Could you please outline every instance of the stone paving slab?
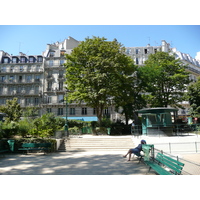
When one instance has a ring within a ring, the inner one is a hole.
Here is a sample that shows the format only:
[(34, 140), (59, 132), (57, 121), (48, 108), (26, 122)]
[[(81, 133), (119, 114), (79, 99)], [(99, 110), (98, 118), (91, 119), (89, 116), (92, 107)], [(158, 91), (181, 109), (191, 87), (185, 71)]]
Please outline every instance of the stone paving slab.
[[(52, 153), (45, 155), (39, 153), (35, 154), (22, 155), (18, 154), (12, 155), (7, 154), (4, 158), (0, 158), (0, 174), (3, 175), (145, 175), (149, 168), (142, 163), (139, 163), (136, 158), (128, 162), (126, 158), (122, 158), (125, 152), (58, 152), (56, 153)], [(155, 174), (151, 173), (149, 174)]]
[(191, 154), (186, 154), (182, 155), (182, 158), (190, 161), (196, 163), (200, 165), (200, 153), (195, 153)]

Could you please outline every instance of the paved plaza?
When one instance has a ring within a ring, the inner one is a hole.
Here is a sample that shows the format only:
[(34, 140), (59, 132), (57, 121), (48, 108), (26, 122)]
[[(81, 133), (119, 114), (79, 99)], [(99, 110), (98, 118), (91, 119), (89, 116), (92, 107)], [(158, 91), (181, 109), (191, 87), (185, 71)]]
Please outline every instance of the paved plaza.
[[(4, 158), (1, 154), (0, 161), (0, 175), (145, 175), (148, 170), (148, 168), (144, 163), (140, 163), (136, 157), (132, 157), (132, 161), (128, 162), (127, 158), (123, 158), (123, 156), (127, 151), (77, 151), (59, 152), (49, 153), (45, 155), (42, 153), (31, 153), (27, 155), (19, 154), (6, 154)], [(187, 137), (155, 138), (156, 137), (142, 138), (147, 140), (147, 143), (152, 143), (159, 144), (160, 149), (162, 149), (161, 143), (171, 142), (200, 141), (200, 137), (190, 136), (192, 137)], [(186, 152), (182, 153), (178, 153), (181, 158), (189, 160), (196, 163), (200, 163), (200, 153), (190, 152)], [(132, 137), (134, 144), (138, 144), (141, 138)], [(155, 172), (150, 172), (149, 175), (155, 175)]]
[(4, 158), (0, 158), (0, 174), (3, 175), (145, 175), (148, 169), (143, 163), (139, 163), (137, 159), (135, 158), (131, 161), (128, 162), (127, 159), (122, 157), (125, 152), (103, 152), (99, 151), (97, 152), (64, 152), (50, 153), (46, 155), (42, 153), (23, 155), (18, 154), (14, 155), (8, 155)]

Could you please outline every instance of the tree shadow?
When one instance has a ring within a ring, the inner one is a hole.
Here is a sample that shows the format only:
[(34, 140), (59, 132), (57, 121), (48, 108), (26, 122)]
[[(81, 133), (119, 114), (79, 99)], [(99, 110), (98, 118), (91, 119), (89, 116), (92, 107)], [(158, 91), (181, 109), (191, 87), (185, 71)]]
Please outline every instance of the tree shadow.
[(58, 153), (52, 153), (45, 155), (40, 154), (34, 155), (10, 155), (5, 157), (1, 159), (0, 174), (7, 175), (145, 175), (148, 169), (143, 163), (139, 163), (136, 158), (129, 162), (124, 157), (123, 159), (122, 154), (104, 153), (103, 154), (98, 152), (94, 153), (94, 152), (62, 152)]

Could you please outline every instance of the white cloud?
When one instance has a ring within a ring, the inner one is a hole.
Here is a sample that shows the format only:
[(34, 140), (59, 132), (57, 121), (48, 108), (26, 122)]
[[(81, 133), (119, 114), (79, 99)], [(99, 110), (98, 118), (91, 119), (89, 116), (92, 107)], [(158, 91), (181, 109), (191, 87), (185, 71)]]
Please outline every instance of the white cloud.
[(200, 62), (200, 52), (197, 52), (197, 54), (195, 58), (197, 60)]

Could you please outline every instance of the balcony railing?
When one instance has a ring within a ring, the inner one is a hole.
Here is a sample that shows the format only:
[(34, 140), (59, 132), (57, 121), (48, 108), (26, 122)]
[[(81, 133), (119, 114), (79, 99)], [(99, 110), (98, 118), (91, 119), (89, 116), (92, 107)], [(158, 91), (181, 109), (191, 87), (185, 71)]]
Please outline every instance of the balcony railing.
[(3, 73), (14, 73), (12, 74), (17, 73), (42, 73), (44, 71), (43, 68), (38, 69), (34, 69), (25, 68), (21, 69), (1, 69), (0, 72)]
[(41, 83), (41, 80), (39, 79), (32, 79), (30, 80), (0, 80), (0, 83), (3, 84), (30, 84), (37, 83)]

